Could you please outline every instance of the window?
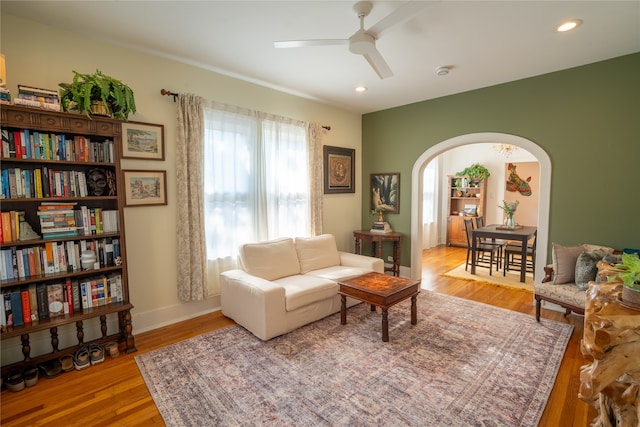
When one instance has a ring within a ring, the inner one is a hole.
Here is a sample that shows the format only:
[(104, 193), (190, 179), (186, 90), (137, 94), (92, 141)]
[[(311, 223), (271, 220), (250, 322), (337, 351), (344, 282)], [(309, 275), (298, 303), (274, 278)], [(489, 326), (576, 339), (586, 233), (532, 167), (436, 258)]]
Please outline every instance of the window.
[(208, 260), (218, 260), (236, 256), (238, 248), (242, 243), (267, 240), (285, 236), (306, 236), (310, 234), (310, 196), (307, 135), (304, 123), (232, 108), (222, 109), (207, 107), (204, 111), (205, 116), (204, 143), (204, 207), (207, 256)]

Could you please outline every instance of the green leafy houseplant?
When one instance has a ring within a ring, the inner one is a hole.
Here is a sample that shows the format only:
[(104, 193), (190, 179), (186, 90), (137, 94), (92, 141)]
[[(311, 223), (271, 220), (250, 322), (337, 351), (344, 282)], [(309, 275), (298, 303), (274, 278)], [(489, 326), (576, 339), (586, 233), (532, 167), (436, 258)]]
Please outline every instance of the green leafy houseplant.
[(489, 177), (490, 173), (488, 169), (478, 163), (475, 163), (461, 171), (455, 174), (459, 176), (464, 176), (468, 178), (473, 181), (477, 181), (480, 182)]
[(61, 93), (61, 102), (62, 106), (65, 111), (76, 110), (89, 116), (92, 114), (101, 114), (95, 112), (92, 108), (92, 103), (101, 102), (106, 106), (106, 114), (118, 120), (127, 120), (130, 113), (135, 113), (136, 109), (133, 91), (129, 86), (118, 80), (104, 74), (99, 70), (92, 74), (83, 74), (73, 71), (74, 75), (72, 83), (60, 83)]
[(633, 289), (640, 291), (640, 258), (632, 254), (622, 253), (622, 262), (614, 267), (624, 270), (612, 276), (608, 279), (611, 281), (617, 278), (623, 282), (624, 286)]

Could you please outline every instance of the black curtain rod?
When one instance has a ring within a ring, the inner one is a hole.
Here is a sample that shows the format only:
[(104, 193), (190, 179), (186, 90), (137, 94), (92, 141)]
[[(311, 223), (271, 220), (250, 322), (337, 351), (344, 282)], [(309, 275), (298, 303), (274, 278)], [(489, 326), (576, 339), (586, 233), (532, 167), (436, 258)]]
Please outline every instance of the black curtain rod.
[[(169, 90), (163, 89), (161, 89), (160, 93), (164, 96), (173, 96), (174, 103), (175, 101), (176, 103), (177, 99), (178, 93), (175, 93)], [(331, 126), (326, 125), (322, 125), (322, 128), (328, 131), (332, 130), (331, 129)]]

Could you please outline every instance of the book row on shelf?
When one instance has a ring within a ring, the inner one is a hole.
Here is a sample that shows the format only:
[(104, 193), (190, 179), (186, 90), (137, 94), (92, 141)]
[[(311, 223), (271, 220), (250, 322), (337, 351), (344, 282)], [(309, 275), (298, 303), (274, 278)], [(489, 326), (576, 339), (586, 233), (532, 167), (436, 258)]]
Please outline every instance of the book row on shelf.
[(15, 105), (24, 105), (24, 106), (41, 108), (54, 111), (62, 111), (58, 92), (53, 90), (45, 89), (24, 85), (18, 85), (18, 94), (14, 101)]
[[(33, 170), (19, 168), (4, 168), (0, 177), (1, 191), (2, 198), (8, 199), (29, 198), (68, 197), (85, 197), (92, 194), (92, 189), (88, 184), (88, 176), (89, 172), (78, 170), (55, 170), (47, 167), (37, 168)], [(108, 171), (100, 169), (100, 174), (106, 176)]]
[(92, 140), (88, 137), (80, 135), (68, 136), (64, 134), (58, 134), (34, 131), (28, 129), (16, 130), (2, 128), (0, 132), (2, 139), (1, 153), (3, 158), (9, 158), (39, 160), (60, 160), (78, 162), (98, 162), (113, 163), (115, 157), (113, 140)]
[(28, 247), (20, 247), (14, 246), (7, 248), (0, 249), (0, 281), (11, 281), (28, 279), (32, 277), (42, 277), (46, 279), (46, 275), (64, 274), (70, 272), (78, 272), (122, 265), (120, 239), (108, 237), (88, 240), (70, 241), (54, 241)]
[(41, 283), (3, 289), (2, 302), (0, 306), (0, 323), (4, 326), (20, 326), (50, 319), (60, 316), (81, 312), (105, 305), (124, 301), (122, 278), (121, 272), (105, 274), (83, 278), (73, 279), (69, 278), (63, 281), (51, 283)]
[(38, 239), (52, 239), (65, 237), (82, 236), (87, 237), (109, 233), (117, 233), (119, 229), (118, 210), (105, 210), (101, 208), (91, 208), (83, 205), (74, 210), (75, 203), (66, 205), (56, 205), (63, 209), (39, 209), (57, 206), (43, 203), (38, 210), (39, 224), (42, 235), (38, 235), (24, 217), (25, 211), (0, 211), (0, 243), (8, 243)]

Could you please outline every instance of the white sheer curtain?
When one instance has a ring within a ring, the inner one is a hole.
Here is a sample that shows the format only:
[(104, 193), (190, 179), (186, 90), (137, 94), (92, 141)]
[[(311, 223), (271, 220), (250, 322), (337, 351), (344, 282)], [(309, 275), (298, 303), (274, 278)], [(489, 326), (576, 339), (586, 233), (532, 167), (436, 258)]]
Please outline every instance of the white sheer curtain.
[(440, 185), (439, 174), (439, 159), (436, 157), (428, 164), (423, 173), (423, 249), (427, 249), (436, 246), (439, 242), (438, 223), (439, 189)]
[(265, 240), (286, 236), (308, 236), (312, 234), (310, 207), (310, 163), (306, 124), (303, 122), (209, 101), (204, 108), (204, 204), (208, 275), (212, 293), (219, 293), (219, 273), (235, 267), (238, 248), (242, 243)]

